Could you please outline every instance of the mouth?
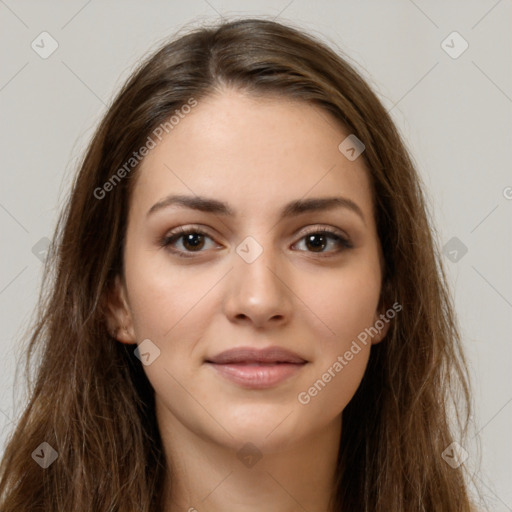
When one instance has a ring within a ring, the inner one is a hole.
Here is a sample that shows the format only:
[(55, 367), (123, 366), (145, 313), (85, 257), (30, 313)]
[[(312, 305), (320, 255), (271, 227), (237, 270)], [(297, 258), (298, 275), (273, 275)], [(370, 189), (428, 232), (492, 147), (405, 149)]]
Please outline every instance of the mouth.
[(237, 385), (249, 389), (264, 389), (276, 386), (298, 373), (309, 362), (297, 354), (288, 350), (277, 347), (272, 347), (261, 350), (241, 347), (229, 350), (205, 360), (205, 363), (212, 367), (218, 375)]

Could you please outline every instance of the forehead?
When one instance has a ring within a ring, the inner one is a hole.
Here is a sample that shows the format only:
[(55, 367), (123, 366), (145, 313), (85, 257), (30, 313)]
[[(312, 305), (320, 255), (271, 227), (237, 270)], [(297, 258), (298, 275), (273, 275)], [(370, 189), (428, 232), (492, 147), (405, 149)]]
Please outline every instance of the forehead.
[(339, 144), (350, 134), (332, 114), (308, 102), (277, 97), (255, 97), (236, 91), (224, 91), (200, 101), (188, 114), (183, 114), (145, 158), (139, 170), (133, 194), (133, 208), (147, 211), (158, 200), (171, 193), (187, 194), (216, 197), (233, 205), (234, 209), (243, 213), (252, 210), (261, 213), (295, 199), (340, 194), (356, 201), (367, 216), (372, 216), (371, 191), (368, 173), (362, 157), (350, 162), (338, 149)]

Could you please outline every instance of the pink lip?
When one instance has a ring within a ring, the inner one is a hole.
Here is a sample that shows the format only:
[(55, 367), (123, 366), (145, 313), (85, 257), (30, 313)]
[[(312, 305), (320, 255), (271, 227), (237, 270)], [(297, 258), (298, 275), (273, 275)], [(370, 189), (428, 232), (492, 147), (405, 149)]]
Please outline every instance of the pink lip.
[(251, 389), (263, 389), (275, 386), (298, 372), (308, 362), (295, 353), (279, 347), (271, 347), (259, 350), (241, 347), (225, 351), (210, 359), (206, 360), (221, 376), (243, 387)]

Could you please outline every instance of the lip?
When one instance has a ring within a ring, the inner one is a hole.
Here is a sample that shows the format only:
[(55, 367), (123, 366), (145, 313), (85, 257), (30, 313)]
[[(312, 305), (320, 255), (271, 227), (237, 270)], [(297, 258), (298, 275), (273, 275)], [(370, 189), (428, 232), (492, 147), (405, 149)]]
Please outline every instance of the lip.
[(269, 347), (265, 349), (254, 349), (250, 347), (239, 347), (221, 353), (205, 361), (210, 366), (219, 374), (228, 380), (245, 388), (252, 389), (263, 389), (275, 386), (291, 377), (300, 371), (308, 362), (297, 354), (291, 351), (278, 347)]
[(263, 349), (255, 349), (251, 347), (237, 347), (220, 353), (206, 360), (208, 362), (216, 364), (236, 364), (243, 363), (247, 364), (254, 363), (287, 363), (298, 364), (308, 362), (294, 352), (277, 346), (273, 346)]

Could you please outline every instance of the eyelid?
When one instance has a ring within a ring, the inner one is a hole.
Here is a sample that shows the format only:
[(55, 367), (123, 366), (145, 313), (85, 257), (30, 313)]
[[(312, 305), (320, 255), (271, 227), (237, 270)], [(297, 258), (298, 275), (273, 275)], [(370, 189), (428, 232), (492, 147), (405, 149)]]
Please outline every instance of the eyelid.
[(303, 230), (298, 233), (298, 235), (306, 236), (309, 234), (313, 234), (326, 232), (327, 233), (336, 235), (348, 242), (351, 240), (347, 233), (338, 228), (332, 226), (326, 225), (312, 225), (310, 226), (306, 226)]
[(167, 234), (164, 236), (167, 238), (181, 234), (187, 234), (191, 232), (195, 232), (203, 234), (209, 236), (213, 238), (211, 234), (207, 230), (207, 229), (198, 224), (189, 224), (191, 225), (178, 226), (167, 231)]

